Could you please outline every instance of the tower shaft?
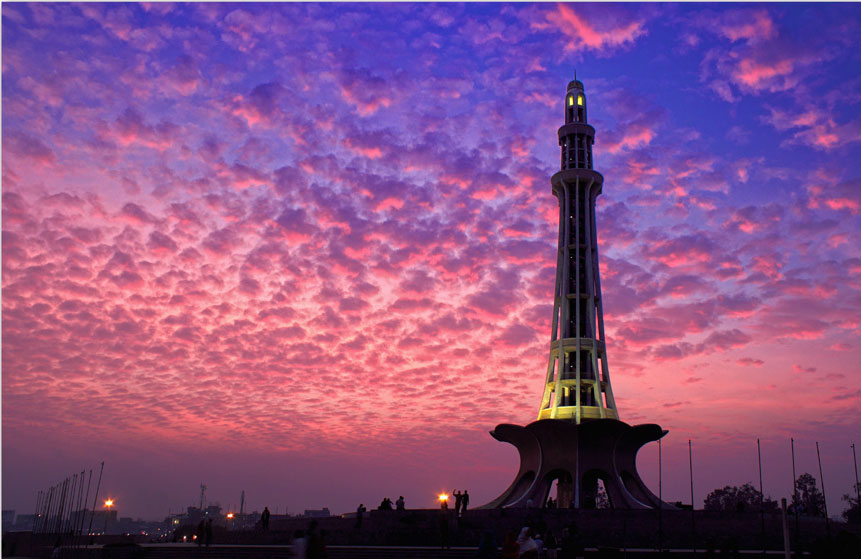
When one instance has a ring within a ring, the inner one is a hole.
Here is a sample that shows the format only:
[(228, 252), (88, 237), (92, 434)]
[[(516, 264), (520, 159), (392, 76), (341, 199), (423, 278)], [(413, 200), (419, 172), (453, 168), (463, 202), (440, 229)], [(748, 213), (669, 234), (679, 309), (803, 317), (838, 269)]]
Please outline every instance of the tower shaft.
[(592, 146), (596, 130), (587, 123), (585, 96), (581, 82), (575, 80), (569, 84), (565, 104), (565, 124), (558, 131), (562, 169), (551, 177), (552, 191), (559, 203), (559, 230), (554, 307), (546, 384), (537, 419), (564, 419), (579, 423), (592, 419), (619, 419), (612, 391), (607, 361), (599, 271), (595, 203), (602, 191), (603, 177), (592, 169)]

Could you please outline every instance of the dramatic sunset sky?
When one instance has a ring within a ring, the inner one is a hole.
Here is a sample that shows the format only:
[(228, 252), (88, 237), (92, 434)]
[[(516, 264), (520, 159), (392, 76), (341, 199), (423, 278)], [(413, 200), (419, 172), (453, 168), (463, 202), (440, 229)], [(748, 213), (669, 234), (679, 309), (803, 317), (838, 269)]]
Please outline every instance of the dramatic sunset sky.
[[(211, 500), (236, 508), (244, 488), (250, 509), (294, 512), (327, 506), (337, 514), (404, 494), (408, 507), (433, 506), (438, 491), (468, 488), (476, 506), (501, 494), (517, 472), (517, 451), (487, 435), (497, 423), (528, 423), (537, 417), (547, 363), (555, 263), (557, 204), (548, 181), (560, 164), (555, 130), (562, 124), (565, 87), (575, 74), (585, 85), (596, 138), (594, 167), (606, 177), (597, 210), (610, 372), (622, 421), (660, 424), (671, 432), (663, 441), (664, 498), (689, 502), (687, 440), (693, 439), (696, 505), (714, 488), (758, 481), (756, 439), (762, 438), (765, 493), (775, 498), (791, 494), (790, 436), (796, 437), (797, 471), (818, 475), (814, 442), (819, 440), (830, 514), (839, 514), (854, 481), (850, 443), (861, 443), (861, 250), (861, 9), (859, 5), (417, 4), (2, 4), (2, 507), (32, 513), (37, 491), (105, 460), (102, 494), (115, 497), (120, 516), (157, 518), (197, 502), (202, 481)], [(657, 492), (656, 443), (639, 455), (643, 479)]]

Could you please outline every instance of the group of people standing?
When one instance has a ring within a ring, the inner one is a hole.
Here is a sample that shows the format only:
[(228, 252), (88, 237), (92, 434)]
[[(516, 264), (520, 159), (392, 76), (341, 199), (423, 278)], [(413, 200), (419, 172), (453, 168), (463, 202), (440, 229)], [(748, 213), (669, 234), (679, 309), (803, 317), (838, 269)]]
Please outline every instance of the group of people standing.
[[(393, 502), (387, 497), (385, 497), (379, 506), (377, 510), (393, 510)], [(403, 496), (400, 496), (394, 504), (396, 510), (401, 511), (405, 511), (405, 501)]]
[(452, 495), (455, 500), (455, 512), (456, 516), (460, 517), (467, 510), (469, 503), (469, 495), (467, 490), (464, 490), (461, 494), (461, 492), (457, 490), (453, 490)]
[[(572, 524), (563, 529), (561, 540), (557, 540), (549, 529), (545, 525), (543, 529), (530, 525), (524, 526), (516, 536), (513, 530), (507, 533), (501, 549), (501, 559), (537, 559), (542, 556), (551, 559), (573, 559), (583, 556), (584, 550), (578, 533), (576, 524)], [(478, 554), (482, 558), (490, 558), (495, 549), (484, 555)]]

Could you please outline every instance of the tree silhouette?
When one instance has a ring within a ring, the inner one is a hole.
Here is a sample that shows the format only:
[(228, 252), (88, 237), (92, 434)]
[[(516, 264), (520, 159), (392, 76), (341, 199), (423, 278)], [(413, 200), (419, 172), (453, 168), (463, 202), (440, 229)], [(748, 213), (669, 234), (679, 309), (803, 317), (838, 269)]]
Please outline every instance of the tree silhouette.
[[(734, 486), (727, 486), (722, 489), (717, 489), (708, 494), (704, 502), (704, 510), (721, 511), (760, 511), (761, 493), (753, 487), (749, 482), (740, 487)], [(762, 500), (763, 509), (768, 512), (773, 512), (777, 510), (777, 502), (765, 496)]]
[(810, 473), (802, 473), (795, 482), (796, 494), (793, 495), (792, 502), (793, 507), (797, 507), (799, 514), (814, 516), (820, 516), (824, 514), (825, 499), (822, 493), (816, 486), (816, 480)]
[(841, 513), (849, 524), (861, 524), (861, 505), (857, 497), (857, 492), (861, 487), (861, 483), (860, 483), (852, 488), (857, 490), (855, 496), (844, 494), (842, 499), (848, 503), (849, 507)]

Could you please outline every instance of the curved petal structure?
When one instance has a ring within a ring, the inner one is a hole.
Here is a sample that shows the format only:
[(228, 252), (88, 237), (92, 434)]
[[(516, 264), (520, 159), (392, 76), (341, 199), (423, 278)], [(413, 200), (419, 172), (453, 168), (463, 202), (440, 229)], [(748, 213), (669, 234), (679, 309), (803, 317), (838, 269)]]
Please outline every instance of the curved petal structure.
[(513, 482), (499, 497), (479, 508), (524, 507), (541, 507), (546, 502), (554, 481), (558, 482), (558, 506), (562, 508), (594, 508), (599, 479), (602, 482), (612, 507), (634, 509), (675, 508), (662, 502), (646, 487), (636, 471), (636, 454), (643, 445), (662, 438), (667, 432), (654, 424), (632, 426), (614, 419), (600, 419), (578, 425), (569, 421), (547, 419), (534, 422), (524, 427), (508, 424), (500, 424), (491, 434), (495, 439), (515, 445), (520, 454), (521, 466)]

